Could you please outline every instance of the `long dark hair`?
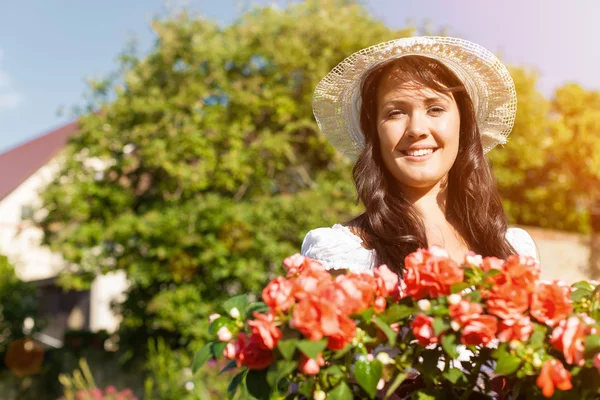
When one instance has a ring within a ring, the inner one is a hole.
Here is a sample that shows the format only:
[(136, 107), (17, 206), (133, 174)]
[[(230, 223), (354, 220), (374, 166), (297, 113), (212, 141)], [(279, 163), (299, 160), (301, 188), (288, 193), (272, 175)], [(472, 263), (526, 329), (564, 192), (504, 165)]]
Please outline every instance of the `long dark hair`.
[(448, 194), (445, 209), (446, 217), (466, 240), (471, 250), (484, 256), (493, 256), (504, 258), (516, 252), (506, 240), (507, 220), (490, 166), (485, 159), (473, 103), (460, 79), (442, 63), (429, 57), (411, 55), (385, 62), (372, 69), (364, 79), (361, 89), (361, 129), (365, 136), (365, 145), (353, 169), (353, 177), (357, 190), (357, 202), (364, 204), (365, 212), (347, 223), (361, 236), (367, 247), (374, 250), (377, 265), (386, 264), (397, 273), (403, 274), (405, 257), (416, 249), (429, 247), (422, 217), (401, 192), (393, 177), (386, 167), (381, 156), (379, 138), (377, 132), (377, 91), (382, 78), (389, 73), (395, 73), (402, 82), (413, 82), (441, 93), (453, 93), (461, 118), (458, 155), (448, 174), (447, 187)]

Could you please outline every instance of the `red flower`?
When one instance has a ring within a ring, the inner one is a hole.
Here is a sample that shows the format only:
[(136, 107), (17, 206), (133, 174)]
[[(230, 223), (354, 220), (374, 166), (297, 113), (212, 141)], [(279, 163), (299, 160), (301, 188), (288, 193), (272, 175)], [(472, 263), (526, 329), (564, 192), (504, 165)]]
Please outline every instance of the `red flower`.
[(504, 269), (510, 280), (510, 282), (519, 287), (525, 289), (528, 294), (533, 293), (537, 281), (540, 275), (540, 266), (538, 262), (536, 262), (534, 258), (520, 255), (510, 255), (507, 260), (506, 264), (504, 265)]
[(302, 356), (298, 364), (298, 370), (307, 375), (315, 375), (319, 373), (321, 367), (325, 365), (325, 361), (323, 358), (321, 353), (319, 353), (316, 360), (307, 357), (303, 355)]
[(496, 257), (485, 257), (482, 261), (481, 267), (484, 272), (488, 272), (492, 270), (498, 270), (502, 271), (506, 262), (503, 260)]
[(273, 280), (263, 289), (262, 298), (266, 305), (277, 311), (286, 311), (295, 303), (294, 292), (294, 286), (293, 282), (280, 276)]
[(516, 319), (502, 320), (500, 323), (498, 338), (500, 342), (508, 342), (512, 340), (518, 340), (524, 342), (528, 340), (530, 336), (533, 331), (533, 325), (531, 321), (530, 317), (523, 317)]
[(571, 375), (564, 367), (562, 363), (555, 359), (552, 359), (545, 362), (543, 366), (540, 374), (536, 381), (537, 386), (541, 388), (542, 392), (545, 397), (552, 397), (556, 388), (563, 390), (569, 390), (572, 388)]
[(259, 338), (259, 342), (264, 348), (273, 350), (282, 336), (280, 329), (273, 323), (273, 314), (268, 314), (266, 315), (255, 312), (253, 314), (256, 319), (248, 321), (248, 324), (251, 328), (253, 335)]
[(239, 361), (238, 357), (241, 351), (246, 345), (246, 337), (245, 333), (239, 333), (235, 342), (236, 343), (228, 343), (225, 348), (223, 354), (227, 359), (233, 360), (238, 359), (238, 367), (241, 366), (241, 362)]
[(562, 320), (554, 329), (550, 341), (555, 348), (563, 353), (567, 364), (576, 364), (582, 367), (585, 362), (583, 355), (584, 349), (584, 342), (587, 329), (588, 331), (588, 326), (576, 316), (571, 316), (566, 320)]
[(351, 343), (356, 334), (356, 326), (354, 322), (349, 318), (345, 316), (339, 315), (338, 318), (339, 331), (336, 334), (329, 336), (328, 341), (327, 347), (332, 350), (340, 350), (344, 348), (347, 344)]
[(494, 315), (504, 320), (511, 319), (520, 319), (522, 315), (529, 307), (529, 295), (525, 289), (511, 283), (511, 282), (507, 282), (501, 285), (493, 287), (491, 292), (488, 296), (486, 303), (489, 313)]
[(539, 321), (549, 326), (553, 327), (560, 321), (566, 318), (573, 310), (572, 303), (570, 297), (570, 288), (565, 284), (559, 281), (555, 281), (550, 283), (538, 283), (538, 284), (533, 294), (532, 299), (530, 314)]
[(461, 337), (461, 342), (466, 345), (486, 345), (495, 337), (498, 327), (498, 322), (495, 317), (488, 315), (476, 315), (471, 316), (463, 327)]
[(424, 346), (438, 342), (438, 338), (434, 334), (432, 323), (434, 319), (423, 314), (417, 314), (414, 319), (410, 324), (413, 330), (413, 333), (420, 344)]
[(384, 264), (374, 269), (374, 274), (377, 285), (377, 290), (378, 294), (382, 297), (391, 297), (395, 299), (399, 299), (401, 294), (400, 295), (399, 279), (398, 275), (392, 271)]
[(598, 353), (594, 355), (593, 360), (593, 364), (594, 366), (598, 371), (600, 374), (600, 353)]
[(436, 246), (432, 246), (429, 250), (420, 249), (416, 252), (409, 254), (405, 260), (405, 271), (404, 280), (406, 284), (406, 294), (417, 300), (427, 297), (435, 298), (444, 295), (450, 294), (452, 285), (463, 281), (464, 277), (463, 271), (458, 264), (449, 258), (444, 250)]
[(252, 335), (249, 341), (244, 348), (243, 348), (238, 356), (238, 364), (247, 366), (250, 369), (263, 369), (269, 366), (273, 361), (273, 355), (271, 350), (264, 348), (261, 338), (255, 335)]
[(463, 299), (459, 303), (450, 305), (449, 310), (450, 316), (455, 320), (460, 323), (461, 326), (468, 322), (469, 319), (473, 316), (478, 315), (483, 313), (483, 309), (481, 305)]
[(371, 275), (365, 274), (350, 274), (348, 275), (340, 275), (335, 278), (334, 294), (326, 290), (320, 297), (328, 297), (335, 303), (337, 307), (343, 314), (348, 315), (356, 314), (368, 308), (372, 305), (376, 288), (375, 284), (375, 280)]

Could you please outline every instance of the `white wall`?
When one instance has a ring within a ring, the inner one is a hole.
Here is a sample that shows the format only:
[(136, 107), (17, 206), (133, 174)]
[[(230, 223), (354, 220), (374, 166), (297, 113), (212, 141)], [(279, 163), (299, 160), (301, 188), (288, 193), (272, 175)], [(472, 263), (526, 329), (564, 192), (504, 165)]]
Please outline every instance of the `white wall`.
[[(53, 253), (46, 247), (40, 245), (43, 231), (30, 223), (21, 219), (22, 205), (32, 205), (36, 209), (40, 202), (38, 191), (51, 181), (53, 175), (59, 169), (59, 158), (56, 158), (41, 168), (7, 196), (0, 201), (0, 254), (6, 255), (14, 266), (18, 277), (25, 281), (41, 280), (58, 276), (64, 265), (64, 260), (58, 255)], [(110, 302), (114, 299), (120, 299), (127, 286), (127, 282), (124, 273), (120, 272), (96, 278), (92, 285), (90, 296), (90, 326), (93, 331), (105, 329), (113, 333), (118, 327), (121, 318), (110, 311)], [(2, 173), (10, 173), (9, 170)]]

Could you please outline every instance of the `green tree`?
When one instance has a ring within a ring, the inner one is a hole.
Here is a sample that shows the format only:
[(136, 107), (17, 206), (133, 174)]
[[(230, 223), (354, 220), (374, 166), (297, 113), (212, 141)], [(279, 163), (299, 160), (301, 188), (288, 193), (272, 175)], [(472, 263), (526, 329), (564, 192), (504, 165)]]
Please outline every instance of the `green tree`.
[[(40, 320), (36, 324), (37, 310), (37, 305), (36, 288), (30, 284), (20, 280), (15, 273), (14, 268), (6, 256), (0, 254), (0, 355), (4, 355), (10, 342), (25, 337), (25, 333), (31, 333), (40, 329)], [(31, 318), (35, 325), (27, 332), (24, 331), (24, 323), (27, 318)]]
[(553, 124), (553, 136), (556, 141), (552, 154), (553, 158), (558, 161), (558, 169), (565, 175), (565, 179), (569, 184), (568, 193), (586, 213), (589, 219), (586, 231), (591, 232), (589, 274), (595, 278), (600, 277), (600, 92), (586, 90), (576, 84), (567, 84), (556, 91), (552, 100)]
[[(149, 54), (140, 58), (129, 52), (121, 57), (121, 79), (92, 82), (93, 95), (80, 120), (80, 132), (69, 144), (60, 173), (42, 195), (47, 214), (40, 222), (46, 243), (75, 267), (61, 277), (64, 286), (85, 287), (96, 275), (124, 269), (131, 284), (126, 301), (119, 305), (123, 315), (122, 332), (145, 336), (160, 334), (182, 344), (205, 335), (208, 315), (216, 311), (221, 301), (235, 292), (256, 291), (279, 270), (282, 258), (299, 250), (301, 240), (308, 229), (343, 221), (358, 210), (353, 204), (355, 193), (350, 177), (350, 164), (339, 156), (318, 131), (311, 109), (312, 92), (319, 79), (350, 53), (375, 43), (412, 34), (412, 29), (396, 31), (373, 19), (362, 6), (350, 1), (321, 0), (295, 4), (286, 9), (263, 8), (251, 10), (225, 29), (207, 20), (182, 15), (153, 22), (157, 42)], [(136, 336), (132, 344), (146, 343)]]
[(551, 102), (536, 89), (537, 75), (522, 68), (512, 68), (511, 73), (517, 90), (518, 104), (516, 121), (507, 144), (491, 151), (489, 156), (499, 187), (510, 223), (537, 226), (547, 228), (574, 231), (585, 231), (588, 226), (587, 214), (571, 191), (573, 182), (567, 171), (561, 167), (562, 158), (556, 155), (554, 149), (561, 145), (553, 124)]

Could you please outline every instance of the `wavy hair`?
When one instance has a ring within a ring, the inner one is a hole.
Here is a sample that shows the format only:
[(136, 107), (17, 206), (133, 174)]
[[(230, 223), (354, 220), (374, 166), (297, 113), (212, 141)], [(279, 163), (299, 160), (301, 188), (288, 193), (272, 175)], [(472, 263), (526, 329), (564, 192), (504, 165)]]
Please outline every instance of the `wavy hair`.
[(384, 164), (380, 151), (379, 137), (377, 131), (377, 91), (383, 77), (390, 73), (396, 74), (401, 82), (412, 82), (440, 93), (453, 93), (460, 115), (460, 137), (457, 157), (449, 172), (446, 189), (448, 194), (445, 209), (446, 218), (466, 240), (470, 249), (481, 255), (503, 258), (516, 252), (506, 240), (507, 220), (493, 174), (483, 151), (473, 103), (460, 79), (440, 61), (423, 56), (411, 55), (387, 61), (373, 68), (364, 79), (361, 89), (361, 128), (365, 138), (365, 145), (353, 169), (353, 178), (357, 191), (357, 202), (364, 205), (366, 211), (347, 223), (361, 236), (367, 247), (375, 251), (376, 265), (386, 264), (402, 276), (405, 256), (419, 248), (428, 248), (428, 243), (423, 219), (418, 211), (399, 190), (395, 180)]

